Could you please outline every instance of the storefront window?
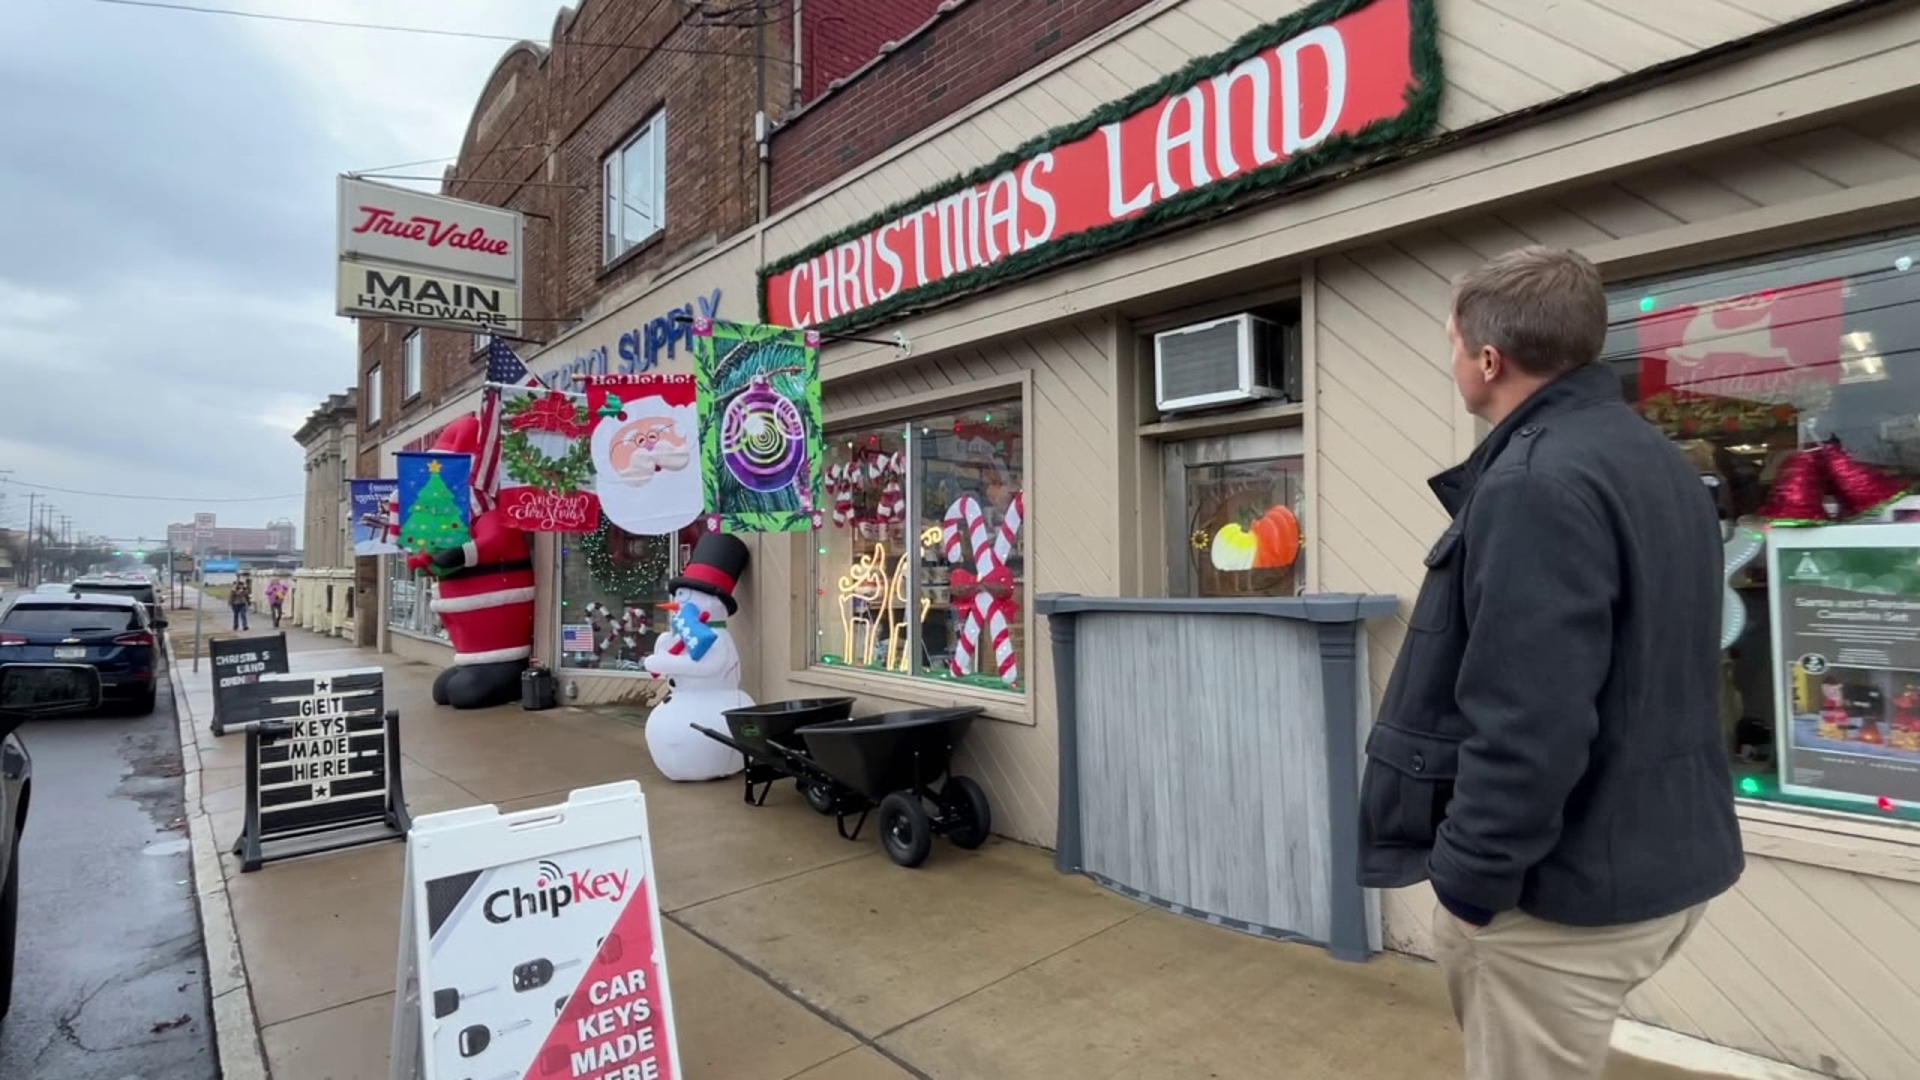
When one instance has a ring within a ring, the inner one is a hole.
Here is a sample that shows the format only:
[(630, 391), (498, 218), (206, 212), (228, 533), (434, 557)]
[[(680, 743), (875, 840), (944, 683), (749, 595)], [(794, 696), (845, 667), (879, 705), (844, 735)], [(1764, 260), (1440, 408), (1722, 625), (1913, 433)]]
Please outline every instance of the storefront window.
[(1759, 261), (1613, 289), (1607, 354), (1631, 403), (1686, 451), (1718, 505), (1726, 549), (1722, 722), (1740, 796), (1920, 822), (1920, 524), (1920, 498), (1903, 496), (1920, 485), (1920, 237), (1909, 235)]
[(813, 564), (815, 660), (824, 665), (852, 667), (902, 677), (954, 682), (1001, 691), (1023, 691), (1027, 659), (1024, 611), (1026, 596), (1023, 429), (1020, 403), (1012, 401), (829, 435), (829, 479), (834, 499), (831, 522), (819, 537)]
[(445, 641), (449, 639), (444, 627), (430, 606), (435, 594), (436, 584), (431, 574), (414, 572), (405, 567), (405, 556), (390, 556), (385, 559), (388, 567), (388, 626), (395, 630)]
[(625, 532), (604, 519), (594, 534), (560, 536), (560, 646), (562, 667), (607, 672), (644, 672), (642, 662), (665, 627), (667, 615), (658, 606), (668, 600), (668, 584), (689, 548), (699, 527), (691, 527), (680, 535), (642, 536)]

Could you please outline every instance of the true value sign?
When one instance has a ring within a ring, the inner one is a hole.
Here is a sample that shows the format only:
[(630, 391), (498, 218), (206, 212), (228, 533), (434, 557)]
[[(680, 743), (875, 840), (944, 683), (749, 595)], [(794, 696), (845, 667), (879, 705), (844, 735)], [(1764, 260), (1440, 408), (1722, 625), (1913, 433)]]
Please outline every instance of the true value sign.
[(519, 212), (343, 176), (338, 185), (339, 314), (466, 330), (518, 329), (524, 219)]
[(766, 268), (762, 273), (766, 321), (787, 326), (836, 328), (875, 321), (896, 312), (1131, 238), (1138, 230), (1188, 219), (1239, 197), (1425, 134), (1437, 121), (1440, 79), (1433, 0), (1324, 0), (1256, 30), (1221, 52), (913, 201), (900, 204)]

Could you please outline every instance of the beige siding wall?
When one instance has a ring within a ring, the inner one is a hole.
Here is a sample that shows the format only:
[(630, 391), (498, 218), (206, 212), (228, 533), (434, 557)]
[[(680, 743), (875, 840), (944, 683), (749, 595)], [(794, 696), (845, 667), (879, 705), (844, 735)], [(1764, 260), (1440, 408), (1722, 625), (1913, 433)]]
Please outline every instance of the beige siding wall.
[[(1012, 147), (1150, 83), (1196, 57), (1217, 52), (1248, 31), (1306, 6), (1304, 0), (1185, 0), (1148, 6), (1056, 61), (984, 100), (983, 104), (931, 129), (928, 134), (774, 219), (768, 226), (768, 256), (785, 255), (942, 181), (964, 174)], [(1442, 58), (1448, 81), (1441, 126), (1451, 131), (1525, 108), (1834, 6), (1834, 0), (1574, 0), (1545, 5), (1532, 0), (1436, 0), (1442, 29)]]
[[(1450, 279), (1477, 261), (1519, 244), (1539, 242), (1603, 252), (1633, 237), (1826, 197), (1842, 190), (1920, 174), (1920, 117), (1910, 109), (1884, 112), (1422, 230), (1316, 260), (1319, 479), (1315, 547), (1324, 590), (1398, 594), (1404, 614), (1418, 585), (1422, 555), (1446, 521), (1423, 481), (1459, 458), (1474, 438), (1472, 423), (1455, 404), (1443, 335)], [(1756, 858), (1736, 894), (1714, 905), (1699, 938), (1676, 965), (1633, 999), (1632, 1012), (1650, 1022), (1842, 1075), (1887, 1078), (1920, 1076), (1913, 1026), (1873, 1019), (1884, 1008), (1920, 1014), (1920, 964), (1887, 965), (1889, 957), (1920, 957), (1920, 885), (1866, 878), (1790, 861)], [(1428, 955), (1432, 893), (1425, 885), (1383, 895), (1383, 939), (1388, 948)], [(1371, 624), (1369, 658), (1376, 705), (1406, 630), (1401, 617)]]
[[(994, 807), (995, 831), (1018, 840), (1050, 846), (1054, 843), (1057, 783), (1057, 728), (1052, 663), (1043, 621), (1031, 613), (1031, 596), (1052, 591), (1113, 594), (1118, 588), (1121, 522), (1113, 493), (1120, 485), (1116, 451), (1115, 326), (1110, 318), (1091, 317), (1060, 324), (1021, 338), (963, 348), (858, 379), (828, 378), (825, 392), (829, 421), (912, 398), (927, 402), (921, 412), (940, 413), (939, 398), (997, 383), (1025, 392), (1027, 457), (1025, 525), (1029, 572), (1023, 667), (1029, 674), (1026, 701), (1007, 695), (967, 696), (965, 703), (994, 701), (989, 718), (975, 723), (957, 768), (981, 781)], [(788, 677), (786, 669), (804, 667), (808, 600), (813, 586), (809, 544), (764, 537), (753, 569), (755, 602), (766, 612), (792, 610), (793, 618), (762, 617), (760, 692), (766, 700), (839, 692), (857, 694), (861, 711), (874, 711), (953, 702), (941, 684), (819, 671)]]

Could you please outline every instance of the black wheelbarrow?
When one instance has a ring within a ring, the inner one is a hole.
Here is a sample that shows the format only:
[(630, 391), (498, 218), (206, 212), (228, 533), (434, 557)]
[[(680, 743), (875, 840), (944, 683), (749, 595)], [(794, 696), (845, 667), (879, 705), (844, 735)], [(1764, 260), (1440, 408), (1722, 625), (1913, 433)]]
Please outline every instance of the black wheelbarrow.
[(730, 730), (729, 736), (696, 724), (694, 729), (742, 754), (747, 765), (744, 772), (745, 802), (757, 806), (763, 805), (773, 783), (784, 778), (795, 778), (800, 793), (817, 812), (830, 815), (840, 801), (805, 759), (804, 745), (794, 734), (799, 727), (849, 718), (855, 699), (841, 697), (789, 700), (723, 711)]
[[(950, 773), (953, 754), (982, 708), (960, 707), (910, 710), (813, 724), (797, 730), (811, 764), (830, 781), (841, 836), (856, 840), (871, 810), (879, 808), (882, 845), (891, 860), (903, 867), (918, 867), (929, 855), (934, 834), (943, 835), (961, 849), (978, 849), (990, 835), (991, 810), (984, 792), (973, 779)], [(858, 820), (849, 834), (844, 821), (857, 810)]]

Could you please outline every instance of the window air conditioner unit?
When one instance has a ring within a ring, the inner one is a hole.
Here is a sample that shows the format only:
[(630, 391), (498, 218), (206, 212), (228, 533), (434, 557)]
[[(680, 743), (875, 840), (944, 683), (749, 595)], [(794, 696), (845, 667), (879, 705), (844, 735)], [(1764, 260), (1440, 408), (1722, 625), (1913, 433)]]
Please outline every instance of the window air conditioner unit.
[(1156, 403), (1160, 412), (1168, 413), (1211, 408), (1264, 400), (1300, 401), (1299, 324), (1283, 324), (1244, 313), (1156, 334), (1154, 338)]

